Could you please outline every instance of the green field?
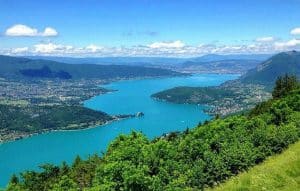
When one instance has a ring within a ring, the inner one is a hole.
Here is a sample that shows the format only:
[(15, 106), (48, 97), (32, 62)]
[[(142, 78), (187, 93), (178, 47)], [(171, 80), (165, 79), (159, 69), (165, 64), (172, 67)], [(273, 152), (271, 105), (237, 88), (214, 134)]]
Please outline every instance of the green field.
[(296, 144), (292, 145), (285, 151), (281, 154), (273, 156), (269, 158), (264, 162), (260, 165), (254, 167), (247, 172), (241, 174), (231, 179), (227, 182), (214, 189), (209, 189), (209, 191), (250, 191), (254, 190), (279, 191), (293, 191), (300, 190), (300, 140)]

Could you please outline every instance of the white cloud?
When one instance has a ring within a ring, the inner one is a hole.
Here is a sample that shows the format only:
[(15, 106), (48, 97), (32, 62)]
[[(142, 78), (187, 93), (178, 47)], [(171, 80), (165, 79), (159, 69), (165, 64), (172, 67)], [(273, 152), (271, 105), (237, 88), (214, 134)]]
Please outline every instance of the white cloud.
[(283, 42), (277, 42), (273, 45), (275, 45), (275, 49), (280, 50), (285, 50), (293, 48), (300, 48), (300, 40), (298, 39), (291, 39), (291, 40)]
[[(88, 55), (99, 54), (104, 53), (109, 50), (109, 48), (105, 48), (101, 46), (99, 46), (92, 44), (85, 47), (75, 47), (71, 45), (67, 45), (51, 43), (41, 43), (35, 45), (31, 52), (36, 54), (53, 55)], [(115, 48), (114, 50), (111, 51), (115, 51)]]
[[(169, 42), (168, 45), (164, 45), (142, 46), (144, 45), (129, 47), (105, 47), (93, 44), (87, 46), (81, 47), (76, 47), (71, 45), (67, 45), (52, 43), (43, 43), (37, 44), (27, 50), (26, 53), (36, 55), (42, 55), (65, 56), (156, 56), (179, 57), (184, 57), (197, 56), (201, 55), (214, 53), (215, 54), (226, 54), (249, 53), (271, 53), (274, 49), (274, 44), (265, 44), (259, 43), (247, 45), (223, 45), (207, 44), (203, 44), (196, 46), (183, 45), (184, 43), (180, 41), (180, 43), (171, 43), (172, 47)], [(11, 51), (10, 54), (16, 54), (16, 52)]]
[(293, 39), (285, 41), (277, 41), (268, 43), (254, 42), (251, 44), (235, 44), (231, 45), (205, 44), (201, 44), (198, 46), (187, 45), (181, 41), (165, 42), (159, 42), (148, 45), (140, 45), (128, 47), (109, 47), (92, 44), (86, 46), (78, 47), (72, 45), (58, 44), (53, 42), (36, 44), (31, 47), (27, 47), (11, 49), (2, 49), (3, 54), (18, 55), (38, 55), (61, 56), (65, 56), (78, 57), (82, 56), (87, 57), (119, 56), (146, 56), (169, 57), (190, 57), (208, 54), (250, 54), (273, 53), (280, 51), (296, 50), (300, 49), (300, 39)]
[(73, 46), (67, 45), (63, 45), (51, 43), (48, 43), (44, 44), (38, 44), (34, 45), (33, 53), (34, 51), (34, 53), (51, 54), (65, 54), (72, 53), (74, 50)]
[(267, 42), (271, 42), (275, 41), (275, 38), (271, 36), (266, 36), (268, 37), (261, 37), (256, 39), (256, 42), (263, 42), (261, 43)]
[(30, 49), (27, 47), (23, 47), (19, 48), (15, 48), (11, 50), (11, 53), (16, 54), (25, 53)]
[(46, 27), (43, 32), (39, 32), (37, 29), (21, 24), (17, 24), (12, 26), (5, 31), (5, 35), (8, 36), (25, 36), (29, 37), (40, 36), (46, 36), (44, 37), (53, 36), (57, 36), (58, 34), (58, 33), (55, 29), (50, 27)]
[(185, 46), (186, 45), (182, 42), (178, 40), (177, 41), (167, 42), (155, 42), (149, 45), (148, 46), (148, 47), (157, 49), (162, 48), (181, 48)]
[(300, 27), (296, 28), (293, 28), (295, 29), (291, 30), (290, 34), (295, 35), (300, 35)]
[(99, 51), (103, 49), (103, 47), (97, 46), (93, 44), (90, 45), (85, 48), (85, 49), (93, 53), (99, 52)]
[(20, 24), (16, 24), (18, 25), (15, 25), (11, 27), (6, 30), (5, 35), (10, 36), (37, 36), (38, 34), (38, 33), (37, 29), (29, 27), (25, 25)]
[(46, 27), (43, 33), (41, 33), (41, 36), (57, 36), (58, 34), (58, 32), (54, 29), (50, 27)]

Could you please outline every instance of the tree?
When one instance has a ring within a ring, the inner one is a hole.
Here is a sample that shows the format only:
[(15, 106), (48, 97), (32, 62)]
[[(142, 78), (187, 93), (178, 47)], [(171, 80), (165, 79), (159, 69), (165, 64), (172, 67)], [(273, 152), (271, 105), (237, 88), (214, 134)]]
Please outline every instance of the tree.
[(19, 178), (14, 174), (13, 174), (10, 180), (10, 183), (13, 184), (18, 184), (19, 182)]
[(79, 155), (77, 155), (72, 166), (73, 168), (81, 164), (82, 160)]
[(62, 166), (60, 168), (60, 173), (61, 175), (65, 175), (69, 172), (70, 168), (69, 167), (65, 161), (63, 161)]
[(78, 187), (78, 186), (73, 180), (68, 177), (64, 175), (58, 183), (54, 184), (53, 189), (52, 187), (51, 191), (67, 191), (65, 190), (71, 191), (75, 191), (79, 190)]
[(286, 74), (285, 76), (281, 76), (277, 78), (274, 89), (272, 93), (273, 98), (280, 98), (286, 96), (289, 92), (298, 88), (299, 87), (299, 83), (296, 76), (294, 75), (290, 75)]

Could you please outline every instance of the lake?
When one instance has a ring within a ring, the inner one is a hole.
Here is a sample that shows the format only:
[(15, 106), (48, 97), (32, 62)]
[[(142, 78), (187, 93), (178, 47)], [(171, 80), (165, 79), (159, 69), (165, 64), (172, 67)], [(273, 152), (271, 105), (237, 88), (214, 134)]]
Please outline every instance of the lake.
[(182, 104), (175, 104), (153, 100), (150, 95), (159, 91), (177, 86), (209, 86), (218, 85), (228, 80), (236, 79), (238, 75), (201, 74), (191, 76), (153, 79), (132, 80), (115, 82), (104, 86), (105, 88), (118, 90), (107, 94), (97, 96), (85, 101), (84, 105), (89, 108), (106, 112), (110, 114), (134, 114), (138, 112), (143, 112), (146, 116), (138, 118), (132, 118), (114, 122), (107, 125), (97, 127), (84, 130), (72, 131), (51, 132), (16, 141), (4, 143), (0, 147), (0, 187), (5, 187), (11, 175), (26, 170), (37, 170), (40, 164), (49, 163), (59, 164), (63, 161), (70, 163), (74, 160), (75, 156), (79, 155), (85, 159), (88, 155), (105, 151), (109, 143), (117, 136), (122, 133), (127, 134), (133, 130), (140, 131), (147, 135), (150, 139), (172, 131), (181, 131), (195, 126), (199, 123), (211, 117), (203, 112), (204, 106)]

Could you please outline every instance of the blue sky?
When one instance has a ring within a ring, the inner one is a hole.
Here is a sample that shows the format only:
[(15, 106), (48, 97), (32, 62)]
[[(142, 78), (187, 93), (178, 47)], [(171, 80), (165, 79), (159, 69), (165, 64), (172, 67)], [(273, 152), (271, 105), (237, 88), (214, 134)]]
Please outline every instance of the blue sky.
[[(128, 56), (191, 56), (209, 53), (260, 53), (281, 51), (291, 49), (298, 49), (300, 45), (300, 28), (300, 14), (299, 10), (300, 0), (204, 0), (96, 0), (16, 0), (0, 0), (0, 52), (8, 54), (18, 54), (100, 56), (113, 55)], [(45, 28), (51, 29), (45, 33)]]

